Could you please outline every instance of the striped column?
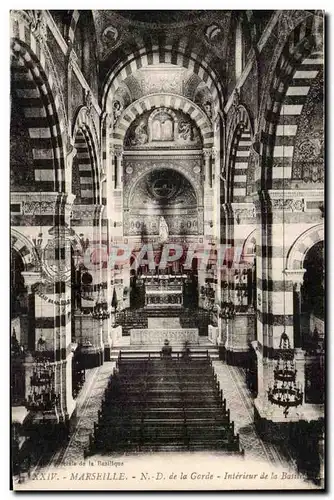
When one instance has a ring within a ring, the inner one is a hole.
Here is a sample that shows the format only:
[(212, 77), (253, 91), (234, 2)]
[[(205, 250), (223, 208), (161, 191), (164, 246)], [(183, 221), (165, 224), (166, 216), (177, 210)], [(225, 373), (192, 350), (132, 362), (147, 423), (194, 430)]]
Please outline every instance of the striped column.
[(243, 202), (247, 194), (246, 190), (247, 182), (247, 174), (248, 164), (251, 142), (251, 134), (250, 130), (243, 129), (237, 142), (234, 165), (234, 170), (232, 179), (231, 186), (233, 193), (232, 200), (235, 202)]

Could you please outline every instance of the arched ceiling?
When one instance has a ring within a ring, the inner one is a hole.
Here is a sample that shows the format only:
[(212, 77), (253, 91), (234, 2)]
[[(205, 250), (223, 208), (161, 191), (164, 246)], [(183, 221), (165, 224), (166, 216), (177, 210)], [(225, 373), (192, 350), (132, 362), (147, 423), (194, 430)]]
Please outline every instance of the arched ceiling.
[[(227, 38), (224, 34), (228, 32), (231, 15), (229, 11), (151, 11), (149, 19), (144, 10), (142, 14), (133, 11), (101, 11), (93, 11), (99, 45), (100, 71), (100, 81), (106, 81), (107, 75), (115, 69), (122, 66), (121, 62), (129, 61), (132, 67), (126, 70), (129, 74), (133, 73), (136, 59), (144, 54), (148, 59), (147, 65), (166, 63), (171, 63), (178, 66), (193, 69), (193, 65), (202, 66), (202, 71), (191, 71), (199, 76), (205, 84), (208, 78), (203, 76), (206, 71), (212, 80), (223, 82), (224, 78), (225, 61)], [(155, 60), (150, 62), (152, 56)]]

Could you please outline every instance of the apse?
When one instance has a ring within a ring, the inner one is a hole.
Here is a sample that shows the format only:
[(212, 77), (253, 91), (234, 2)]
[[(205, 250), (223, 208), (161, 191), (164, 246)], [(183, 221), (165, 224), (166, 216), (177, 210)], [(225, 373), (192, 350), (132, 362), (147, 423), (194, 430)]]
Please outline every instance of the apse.
[(169, 235), (179, 235), (183, 234), (193, 235), (198, 234), (198, 220), (197, 201), (196, 194), (192, 185), (189, 180), (177, 171), (170, 168), (164, 168), (160, 169), (153, 169), (146, 174), (133, 186), (129, 203), (129, 217), (127, 226), (129, 235), (141, 235), (144, 229), (146, 235), (159, 235), (160, 218), (163, 217), (168, 227), (168, 231)]

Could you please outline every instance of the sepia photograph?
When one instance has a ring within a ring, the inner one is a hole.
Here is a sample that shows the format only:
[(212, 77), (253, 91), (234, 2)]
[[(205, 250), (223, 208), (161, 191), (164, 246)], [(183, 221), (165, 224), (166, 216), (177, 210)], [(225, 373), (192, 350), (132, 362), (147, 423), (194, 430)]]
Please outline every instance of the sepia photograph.
[(10, 10), (9, 15), (10, 137), (9, 151), (10, 171), (10, 342), (10, 489), (17, 491), (183, 491), (326, 490), (325, 451), (326, 430), (325, 393), (325, 152), (324, 95), (325, 12), (321, 10), (82, 10)]

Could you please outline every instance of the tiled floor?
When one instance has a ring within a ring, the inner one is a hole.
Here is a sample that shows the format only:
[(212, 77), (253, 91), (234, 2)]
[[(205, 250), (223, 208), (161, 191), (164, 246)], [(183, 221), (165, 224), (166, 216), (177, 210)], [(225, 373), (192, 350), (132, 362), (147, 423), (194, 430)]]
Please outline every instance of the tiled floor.
[(246, 385), (244, 370), (237, 367), (227, 365), (221, 361), (213, 361), (213, 366), (225, 398), (227, 402), (227, 406), (230, 410), (231, 418), (235, 424), (235, 429), (240, 435), (240, 442), (245, 451), (245, 458), (252, 458), (266, 462), (278, 464), (282, 465), (286, 468), (294, 467), (294, 462), (287, 448), (274, 445), (263, 441), (258, 435), (253, 422), (254, 412), (252, 396)]

